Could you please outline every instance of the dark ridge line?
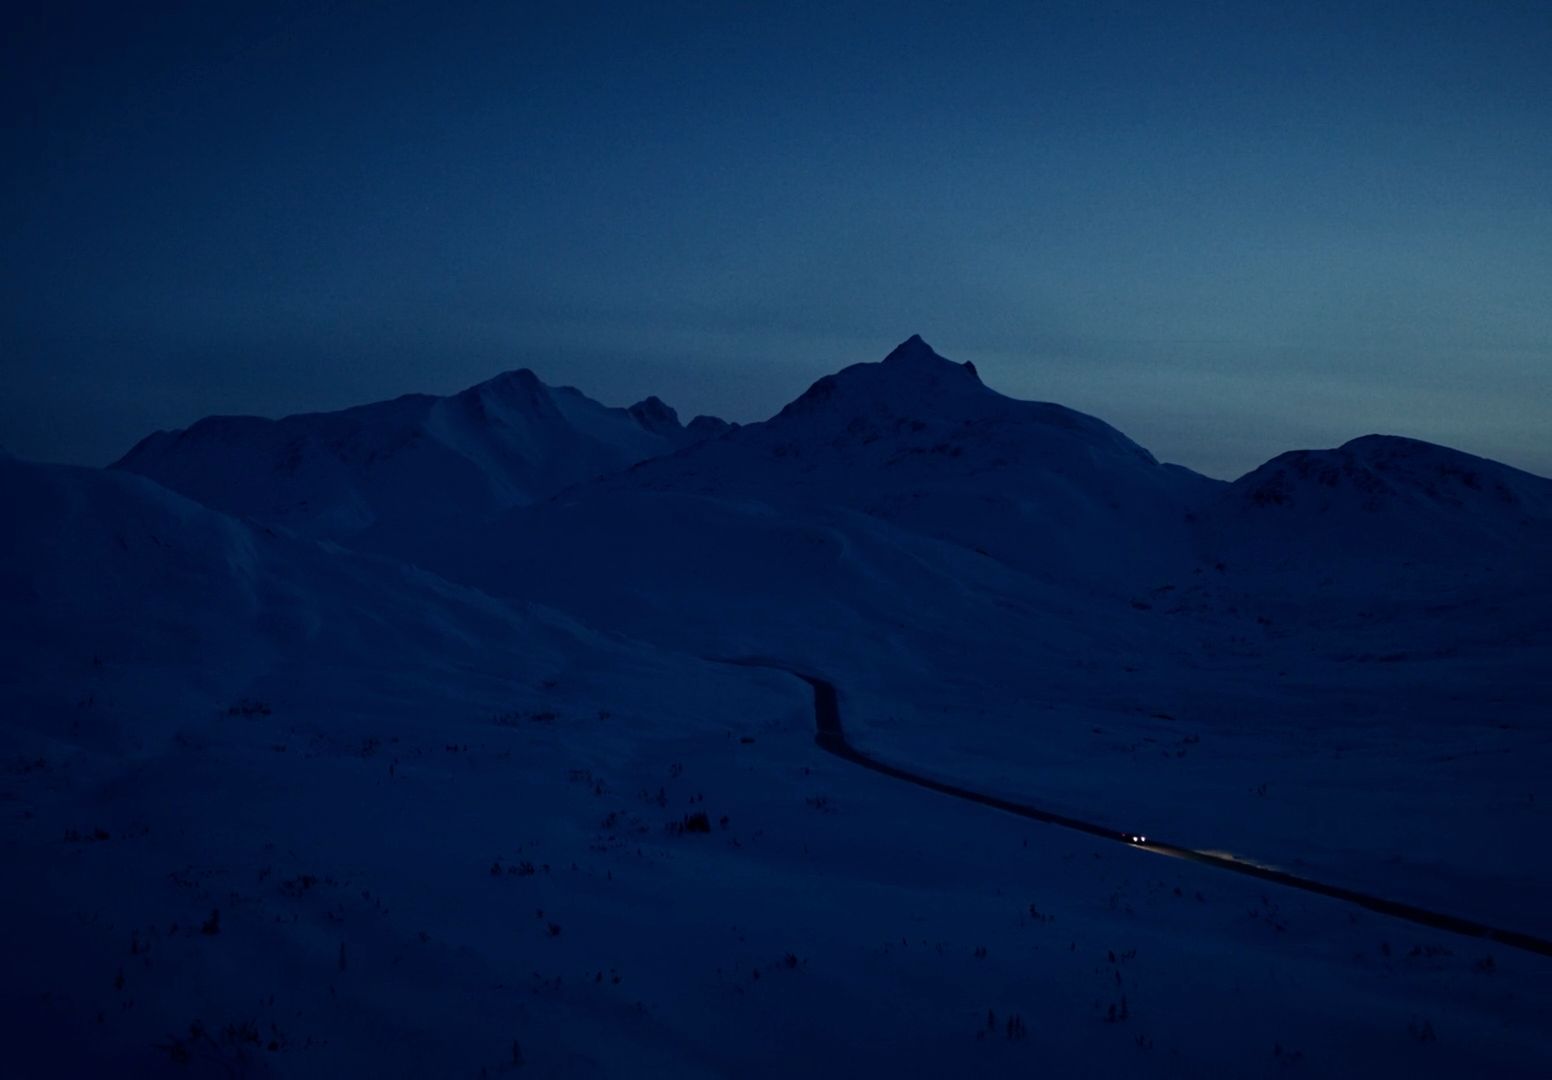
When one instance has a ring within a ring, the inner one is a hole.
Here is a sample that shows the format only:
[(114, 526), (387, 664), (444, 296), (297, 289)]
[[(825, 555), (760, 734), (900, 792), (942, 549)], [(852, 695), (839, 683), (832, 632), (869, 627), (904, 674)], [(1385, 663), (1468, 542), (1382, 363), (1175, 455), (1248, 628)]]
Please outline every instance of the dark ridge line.
[(905, 769), (874, 758), (847, 741), (840, 717), (837, 689), (830, 681), (778, 663), (755, 659), (714, 659), (718, 662), (779, 671), (804, 681), (814, 690), (815, 742), (823, 751), (868, 770), (936, 792), (969, 801), (1010, 814), (1073, 830), (1140, 850), (1178, 858), (1343, 901), (1377, 913), (1441, 931), (1488, 940), (1507, 947), (1552, 957), (1552, 941), (1519, 931), (1502, 928), (1238, 860), (1161, 841), (970, 789)]

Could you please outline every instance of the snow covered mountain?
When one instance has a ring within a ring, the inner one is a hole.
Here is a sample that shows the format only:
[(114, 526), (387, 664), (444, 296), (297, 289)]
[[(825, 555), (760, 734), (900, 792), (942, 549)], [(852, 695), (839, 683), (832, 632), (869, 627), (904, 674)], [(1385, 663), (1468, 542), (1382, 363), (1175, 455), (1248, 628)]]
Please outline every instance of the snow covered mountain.
[(1201, 514), (1202, 549), (1205, 559), (1230, 561), (1241, 570), (1343, 575), (1369, 581), (1371, 588), (1390, 581), (1394, 572), (1409, 569), (1430, 575), (1485, 571), (1510, 575), (1538, 571), (1552, 577), (1552, 480), (1449, 448), (1403, 437), (1368, 435), (1334, 449), (1294, 451), (1280, 455), (1236, 481)]
[(769, 421), (747, 425), (496, 517), (479, 530), (432, 528), (381, 538), (380, 548), (492, 594), (554, 605), (595, 624), (665, 644), (707, 652), (732, 644), (835, 664), (851, 654), (865, 671), (870, 648), (883, 644), (929, 669), (963, 668), (965, 648), (991, 667), (1027, 666), (1020, 656), (1038, 642), (1045, 661), (1077, 664), (1096, 650), (1169, 651), (1167, 636), (1139, 644), (1128, 635), (1156, 633), (1135, 611), (1262, 612), (1271, 594), (1308, 596), (1334, 578), (1369, 599), (1385, 590), (1403, 564), (1424, 584), (1411, 592), (1418, 607), (1460, 586), (1463, 560), (1482, 574), (1516, 581), (1552, 564), (1527, 552), (1546, 549), (1549, 481), (1443, 448), (1401, 439), (1362, 438), (1337, 451), (1286, 454), (1231, 485), (1165, 464), (1101, 420), (1056, 405), (1011, 399), (983, 385), (972, 366), (947, 361), (914, 336), (879, 363), (859, 363), (821, 379)]
[(1191, 557), (1190, 511), (1226, 487), (1222, 483), (1164, 464), (1106, 423), (1060, 406), (1014, 400), (985, 387), (972, 367), (947, 361), (914, 336), (879, 363), (857, 364), (822, 379), (776, 415), (494, 517), (477, 530), (452, 527), (374, 531), (365, 539), (375, 547), (491, 594), (553, 605), (598, 626), (704, 654), (739, 649), (872, 668), (879, 648), (920, 659), (925, 648), (945, 667), (959, 650), (972, 649), (986, 664), (1017, 664), (1036, 642), (1047, 643), (1046, 657), (1064, 656), (1129, 632), (1102, 619), (1052, 620), (1048, 613), (1081, 604), (1100, 612), (1127, 611), (1137, 587), (1155, 585)]
[(1150, 453), (1104, 422), (1058, 405), (1012, 399), (984, 386), (972, 365), (947, 361), (915, 335), (878, 363), (857, 363), (821, 379), (769, 421), (739, 428), (665, 458), (650, 461), (599, 486), (612, 489), (665, 490), (738, 500), (753, 500), (787, 509), (840, 506), (954, 543), (1030, 572), (1095, 580), (1132, 580), (1185, 557), (1189, 547), (1188, 515), (1224, 485), (1177, 466), (1161, 465)]
[(308, 535), (343, 539), (374, 526), (480, 514), (537, 500), (568, 486), (684, 446), (725, 428), (721, 421), (699, 416), (687, 429), (672, 409), (653, 396), (627, 409), (605, 407), (572, 387), (549, 387), (527, 369), (509, 372), (450, 396), (412, 395), (335, 412), (296, 415), (274, 420), (251, 417), (210, 417), (180, 431), (158, 432), (141, 441), (112, 467), (138, 473), (214, 508), (287, 526)]

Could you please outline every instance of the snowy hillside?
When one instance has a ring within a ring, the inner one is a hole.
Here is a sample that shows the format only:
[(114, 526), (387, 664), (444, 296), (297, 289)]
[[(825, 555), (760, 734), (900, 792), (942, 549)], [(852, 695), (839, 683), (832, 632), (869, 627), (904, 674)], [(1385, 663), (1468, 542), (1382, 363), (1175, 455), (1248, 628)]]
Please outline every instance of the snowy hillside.
[(1552, 557), (1552, 481), (1456, 450), (1406, 438), (1372, 435), (1353, 440), (1336, 449), (1286, 452), (1238, 480), (1202, 516), (1202, 542), (1208, 558), (1233, 559), (1240, 568), (1369, 575), (1413, 566), (1430, 572), (1495, 570), (1513, 574), (1518, 567), (1545, 569)]
[(124, 472), (0, 461), (0, 501), (10, 509), (0, 530), (0, 636), (7, 658), (5, 691), (12, 700), (26, 701), (20, 724), (40, 740), (77, 739), (111, 751), (153, 746), (181, 723), (207, 718), (277, 682), (292, 692), (314, 677), (326, 685), (345, 672), (373, 673), (385, 692), (439, 700), (438, 674), (499, 680), (563, 665), (568, 655), (591, 650), (586, 634), (558, 616), (521, 611), (409, 568), (245, 524)]
[[(710, 664), (594, 634), (555, 614), (496, 601), (391, 563), (240, 523), (126, 474), (5, 462), (0, 472), (5, 717), (0, 733), (0, 839), (12, 887), (0, 895), (0, 941), (10, 974), (0, 995), (7, 1075), (774, 1077), (796, 1075), (1287, 1075), (1290, 1069), (1352, 1075), (1543, 1075), (1549, 1061), (1540, 1026), (1552, 993), (1540, 960), (1400, 924), (1338, 904), (1015, 819), (862, 772), (815, 749), (808, 688), (775, 672)], [(843, 699), (853, 721), (867, 725), (890, 686), (910, 689), (914, 658), (861, 640), (844, 669), (875, 668), (875, 681)], [(927, 596), (945, 596), (957, 564), (971, 592), (1009, 584), (967, 569), (988, 561), (951, 544), (897, 550), (936, 566)], [(834, 559), (855, 538), (838, 532), (815, 548), (835, 590), (892, 556), (879, 537)], [(939, 765), (964, 767), (964, 745), (998, 732), (998, 720), (961, 701)], [(1125, 761), (1090, 747), (1087, 774), (1128, 776)], [(1071, 754), (1071, 738), (1046, 725), (1058, 754)], [(983, 765), (983, 783), (1006, 783), (1008, 771)], [(943, 611), (937, 631), (978, 613)], [(777, 527), (772, 547), (803, 541)]]
[(482, 513), (533, 501), (570, 485), (689, 444), (725, 427), (713, 418), (699, 418), (686, 429), (672, 409), (653, 396), (628, 409), (606, 408), (572, 387), (549, 387), (527, 369), (509, 372), (448, 397), (414, 395), (331, 413), (305, 414), (272, 420), (250, 417), (210, 417), (180, 431), (154, 433), (139, 443), (113, 467), (138, 473), (215, 508), (296, 529), (308, 535), (343, 539), (372, 526)]

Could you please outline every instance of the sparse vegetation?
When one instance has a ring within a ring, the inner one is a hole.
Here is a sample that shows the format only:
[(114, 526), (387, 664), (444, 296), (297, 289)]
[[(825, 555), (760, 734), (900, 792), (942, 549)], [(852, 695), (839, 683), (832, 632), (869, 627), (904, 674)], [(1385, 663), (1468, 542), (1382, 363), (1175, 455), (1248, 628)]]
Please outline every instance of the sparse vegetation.
[(197, 1018), (190, 1023), (185, 1034), (169, 1036), (156, 1046), (172, 1064), (185, 1067), (202, 1066), (215, 1069), (223, 1076), (236, 1078), (245, 1074), (256, 1055), (263, 1053), (277, 1053), (286, 1049), (289, 1041), (277, 1025), (269, 1023), (267, 1038), (255, 1021), (247, 1020), (229, 1022), (214, 1034)]
[(709, 817), (703, 810), (686, 813), (680, 820), (668, 822), (667, 831), (672, 835), (695, 834), (707, 834), (712, 831)]

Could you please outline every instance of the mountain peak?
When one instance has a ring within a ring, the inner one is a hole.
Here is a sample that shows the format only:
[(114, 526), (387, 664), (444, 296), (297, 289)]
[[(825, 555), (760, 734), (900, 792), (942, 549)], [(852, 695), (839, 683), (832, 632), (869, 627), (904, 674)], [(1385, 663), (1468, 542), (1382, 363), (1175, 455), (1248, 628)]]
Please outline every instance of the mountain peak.
[(740, 426), (714, 416), (703, 414), (695, 416), (686, 427), (686, 431), (701, 438), (708, 438), (733, 429)]
[(894, 412), (900, 415), (925, 415), (945, 407), (949, 399), (970, 400), (981, 406), (990, 398), (1001, 398), (982, 384), (973, 364), (952, 362), (939, 354), (918, 335), (913, 335), (890, 352), (882, 362), (855, 364), (819, 379), (778, 414), (779, 418), (826, 408), (862, 406), (874, 413)]
[(944, 359), (918, 334), (914, 334), (892, 350), (884, 359), (884, 363), (900, 363), (919, 362), (931, 359), (940, 361)]
[(676, 410), (669, 406), (654, 394), (630, 406), (628, 412), (644, 429), (657, 434), (679, 433), (682, 429)]
[(499, 389), (511, 387), (519, 387), (529, 391), (545, 385), (530, 368), (519, 368), (504, 371), (482, 382), (470, 387), (465, 391), (478, 391), (482, 389)]
[(956, 364), (939, 354), (918, 334), (914, 334), (892, 350), (883, 360), (883, 364), (894, 368), (905, 367), (930, 368), (937, 366), (961, 368), (980, 382), (973, 363)]

